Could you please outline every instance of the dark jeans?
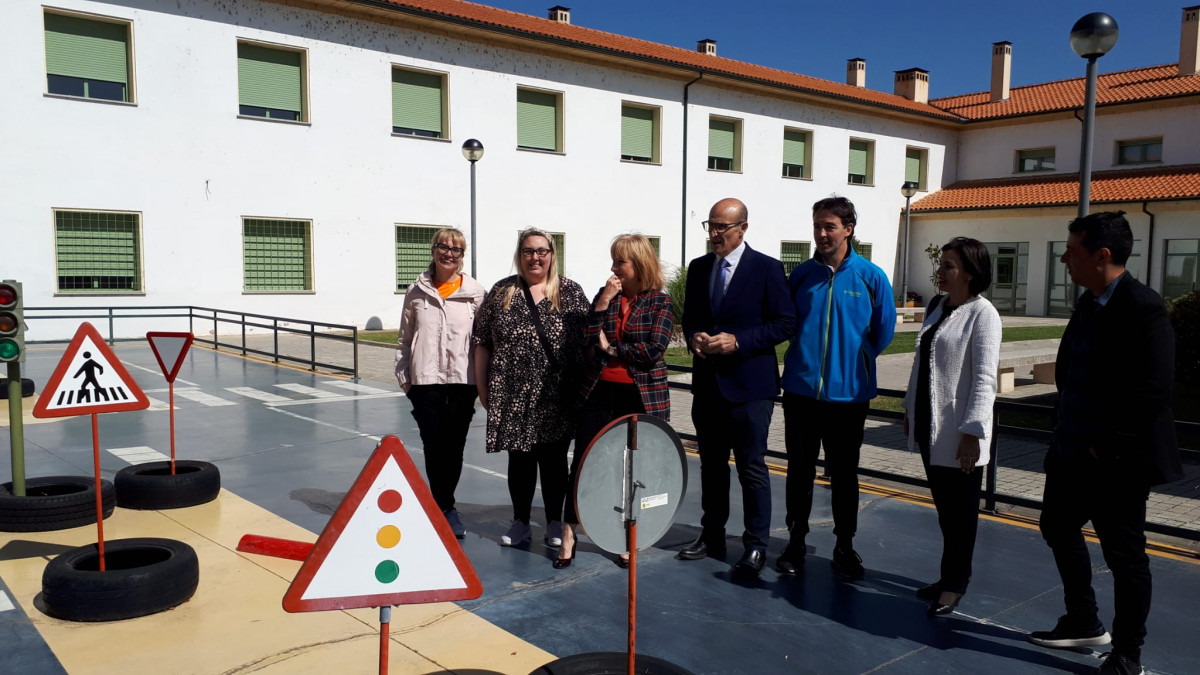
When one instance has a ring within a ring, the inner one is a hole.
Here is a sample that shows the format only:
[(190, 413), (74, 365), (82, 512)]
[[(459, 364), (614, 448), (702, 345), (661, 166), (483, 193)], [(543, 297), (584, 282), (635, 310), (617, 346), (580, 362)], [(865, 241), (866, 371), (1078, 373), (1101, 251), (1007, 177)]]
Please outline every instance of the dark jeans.
[(741, 487), (744, 517), (743, 542), (747, 550), (765, 550), (768, 542), (771, 517), (771, 501), (769, 475), (765, 462), (766, 442), (774, 405), (772, 400), (761, 400), (738, 403), (727, 401), (715, 390), (694, 391), (691, 415), (695, 429), (701, 464), (702, 535), (711, 546), (724, 547), (725, 526), (729, 516), (730, 471), (728, 461), (732, 450)]
[(943, 547), (938, 585), (942, 591), (960, 594), (965, 593), (971, 577), (973, 554), (977, 534), (980, 493), (984, 467), (976, 467), (969, 473), (965, 473), (959, 468), (930, 465), (928, 451), (924, 449), (922, 457), (931, 492), (937, 511), (939, 524), (943, 538)]
[(540, 470), (543, 501), (547, 523), (561, 520), (568, 473), (566, 455), (572, 439), (568, 438), (558, 441), (534, 444), (531, 450), (526, 452), (509, 452), (508, 469), (508, 486), (514, 511), (514, 519), (529, 523), (533, 498)]
[(445, 511), (455, 508), (455, 491), (461, 475), (465, 442), (474, 413), (477, 390), (475, 385), (461, 384), (445, 384), (441, 385), (414, 385), (410, 387), (407, 395), (413, 407), (412, 414), (418, 425), (423, 445), (426, 472), (431, 493), (439, 508)]
[(822, 444), (825, 452), (826, 472), (831, 482), (831, 501), (835, 534), (839, 546), (849, 546), (856, 532), (859, 494), (858, 467), (866, 417), (870, 403), (839, 403), (822, 401), (785, 392), (783, 398), (785, 421), (785, 441), (788, 463), (786, 486), (786, 523), (793, 541), (802, 542), (809, 529), (808, 521), (811, 513), (817, 460)]
[(597, 382), (592, 392), (581, 408), (570, 472), (569, 487), (564, 510), (564, 523), (578, 524), (574, 495), (579, 466), (587, 448), (602, 429), (614, 420), (625, 415), (645, 413), (644, 405), (635, 383), (614, 383), (601, 380)]
[(1052, 550), (1063, 584), (1067, 616), (1084, 626), (1098, 623), (1098, 610), (1091, 582), (1091, 560), (1081, 528), (1090, 519), (1099, 539), (1105, 561), (1113, 576), (1115, 613), (1113, 622), (1112, 647), (1130, 658), (1138, 658), (1146, 633), (1145, 626), (1151, 603), (1152, 582), (1144, 532), (1148, 489), (1136, 479), (1136, 472), (1086, 456), (1068, 459), (1061, 458), (1053, 445), (1044, 464), (1046, 477), (1040, 525), (1042, 536)]

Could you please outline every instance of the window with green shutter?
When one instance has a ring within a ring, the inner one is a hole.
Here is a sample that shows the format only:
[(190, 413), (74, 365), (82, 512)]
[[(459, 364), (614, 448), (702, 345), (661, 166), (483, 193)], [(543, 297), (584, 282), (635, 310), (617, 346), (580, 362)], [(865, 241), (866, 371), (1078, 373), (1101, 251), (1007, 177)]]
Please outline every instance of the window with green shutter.
[(304, 52), (274, 48), (250, 43), (238, 43), (239, 115), (291, 121), (308, 121), (304, 103)]
[(648, 162), (657, 162), (656, 141), (657, 109), (628, 105), (622, 105), (621, 112), (621, 159), (629, 161)]
[(129, 60), (129, 24), (95, 20), (62, 14), (46, 13), (44, 17), (47, 82), (47, 92), (54, 94), (117, 101), (130, 101)]
[(438, 138), (445, 138), (443, 95), (445, 76), (440, 74), (394, 68), (392, 72), (392, 121), (393, 133)]
[(143, 291), (140, 234), (140, 216), (134, 213), (66, 211), (54, 211), (57, 293), (111, 293)]
[(554, 246), (558, 272), (559, 276), (567, 276), (566, 267), (566, 258), (565, 237), (565, 233), (549, 233)]
[(811, 242), (786, 241), (781, 241), (780, 258), (784, 271), (785, 275), (789, 275), (795, 267), (811, 258)]
[(1042, 148), (1038, 149), (1019, 150), (1017, 154), (1017, 161), (1016, 172), (1050, 171), (1055, 169), (1055, 148)]
[(804, 131), (784, 129), (782, 177), (795, 178), (809, 178), (808, 166), (810, 133)]
[(925, 180), (925, 165), (927, 154), (926, 150), (918, 148), (907, 148), (905, 158), (905, 182), (915, 182), (920, 190), (926, 189)]
[(849, 143), (848, 182), (852, 184), (872, 184), (871, 174), (872, 162), (872, 143), (868, 141), (851, 139)]
[(559, 151), (559, 96), (553, 93), (523, 89), (517, 89), (518, 148), (554, 151)]
[(653, 249), (657, 258), (661, 259), (661, 238), (658, 236), (653, 236), (647, 235), (647, 238)]
[(725, 171), (738, 171), (740, 163), (737, 154), (739, 146), (738, 135), (740, 131), (740, 125), (739, 121), (714, 118), (710, 117), (709, 126), (709, 133), (708, 168), (712, 170)]
[(865, 259), (869, 261), (872, 259), (872, 253), (873, 245), (869, 243), (859, 242), (856, 241), (854, 247), (855, 252)]
[(397, 225), (395, 232), (396, 276), (396, 292), (405, 292), (421, 273), (428, 269), (431, 261), (431, 243), (433, 235), (439, 228), (428, 226)]
[(244, 291), (249, 292), (300, 292), (313, 290), (311, 226), (308, 221), (243, 218), (243, 251)]

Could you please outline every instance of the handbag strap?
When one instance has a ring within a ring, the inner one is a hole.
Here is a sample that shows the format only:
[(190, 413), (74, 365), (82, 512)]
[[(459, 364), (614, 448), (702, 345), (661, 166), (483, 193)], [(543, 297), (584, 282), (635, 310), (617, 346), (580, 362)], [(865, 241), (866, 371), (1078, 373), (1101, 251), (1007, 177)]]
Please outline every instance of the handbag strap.
[(544, 330), (537, 305), (533, 299), (531, 289), (522, 277), (520, 284), (524, 296), (530, 311), (533, 324), (550, 366), (554, 368), (557, 364), (553, 354), (552, 348)]

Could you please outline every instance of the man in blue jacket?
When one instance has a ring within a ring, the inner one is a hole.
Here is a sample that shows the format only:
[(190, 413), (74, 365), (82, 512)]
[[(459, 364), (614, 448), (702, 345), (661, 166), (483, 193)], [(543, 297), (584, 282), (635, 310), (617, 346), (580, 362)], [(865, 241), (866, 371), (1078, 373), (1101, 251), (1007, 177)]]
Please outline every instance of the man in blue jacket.
[(689, 263), (682, 325), (684, 336), (694, 357), (692, 419), (695, 426), (701, 465), (702, 530), (696, 541), (683, 548), (676, 557), (685, 561), (725, 555), (725, 526), (729, 515), (730, 451), (734, 457), (741, 487), (745, 530), (743, 534), (744, 554), (731, 570), (735, 577), (757, 577), (764, 565), (771, 518), (770, 478), (765, 462), (767, 434), (780, 382), (775, 347), (792, 336), (797, 323), (780, 261), (752, 249), (742, 241), (749, 226), (746, 206), (738, 199), (723, 199), (713, 206), (704, 224), (713, 251)]
[(782, 384), (784, 391), (785, 439), (788, 462), (786, 505), (790, 541), (775, 565), (781, 574), (794, 574), (803, 567), (817, 458), (822, 444), (832, 489), (832, 507), (836, 543), (831, 560), (836, 573), (850, 580), (864, 576), (862, 560), (852, 545), (856, 533), (859, 483), (857, 473), (865, 422), (870, 400), (876, 396), (875, 359), (892, 341), (896, 315), (892, 289), (884, 271), (856, 253), (850, 243), (858, 220), (853, 204), (844, 197), (830, 197), (813, 205), (813, 233), (818, 253), (792, 270), (788, 284), (800, 326), (786, 353)]

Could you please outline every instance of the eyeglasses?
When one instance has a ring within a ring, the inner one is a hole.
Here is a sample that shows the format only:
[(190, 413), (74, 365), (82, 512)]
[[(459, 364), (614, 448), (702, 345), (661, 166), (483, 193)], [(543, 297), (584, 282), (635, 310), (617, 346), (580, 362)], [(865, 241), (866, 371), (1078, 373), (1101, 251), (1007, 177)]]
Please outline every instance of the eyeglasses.
[(722, 223), (706, 220), (701, 223), (702, 228), (707, 232), (713, 232), (721, 234), (732, 228), (745, 224), (745, 221), (741, 221), (734, 223)]
[(535, 249), (531, 248), (522, 248), (520, 251), (521, 255), (526, 258), (530, 258), (534, 257), (543, 258), (547, 257), (553, 250), (546, 248), (539, 248)]
[(433, 244), (433, 249), (438, 252), (444, 254), (449, 254), (453, 257), (461, 257), (465, 253), (465, 249), (460, 247), (454, 247), (448, 246), (442, 243)]

